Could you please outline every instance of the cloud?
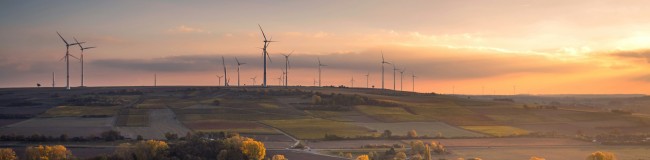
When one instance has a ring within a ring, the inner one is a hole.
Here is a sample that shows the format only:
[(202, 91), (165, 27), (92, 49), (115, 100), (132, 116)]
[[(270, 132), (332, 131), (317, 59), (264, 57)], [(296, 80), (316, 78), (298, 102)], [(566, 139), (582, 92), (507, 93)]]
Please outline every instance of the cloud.
[(634, 80), (646, 82), (650, 82), (650, 74), (647, 75), (639, 76), (635, 78), (634, 79)]
[(172, 28), (167, 30), (167, 32), (176, 33), (212, 33), (203, 29), (191, 27), (183, 25), (182, 25), (174, 28)]
[[(398, 69), (406, 69), (406, 73), (414, 73), (422, 77), (438, 79), (450, 79), (479, 78), (521, 73), (568, 73), (577, 72), (588, 68), (586, 64), (570, 63), (556, 61), (540, 56), (517, 54), (497, 54), (489, 52), (479, 52), (468, 50), (444, 48), (423, 48), (383, 47), (387, 61), (395, 63)], [(185, 56), (174, 56), (150, 59), (114, 59), (96, 60), (91, 63), (98, 66), (130, 70), (160, 71), (164, 72), (213, 71), (221, 69), (221, 55), (187, 55)], [(325, 69), (343, 72), (359, 72), (364, 73), (369, 72), (377, 74), (381, 72), (381, 58), (378, 49), (359, 52), (331, 53), (327, 54), (315, 55), (300, 53), (293, 54), (290, 59), (292, 69), (317, 69), (317, 58), (320, 58), (321, 62), (328, 65)], [(236, 65), (234, 55), (242, 62), (246, 63), (244, 68), (262, 68), (261, 55), (253, 54), (224, 54), (227, 67), (233, 69)], [(285, 59), (278, 53), (271, 54), (272, 62), (268, 64), (269, 70), (283, 68)], [(386, 74), (392, 74), (393, 65), (385, 65)]]
[(640, 50), (622, 51), (616, 51), (609, 54), (616, 57), (624, 58), (641, 59), (645, 59), (647, 63), (650, 63), (650, 49), (644, 49)]

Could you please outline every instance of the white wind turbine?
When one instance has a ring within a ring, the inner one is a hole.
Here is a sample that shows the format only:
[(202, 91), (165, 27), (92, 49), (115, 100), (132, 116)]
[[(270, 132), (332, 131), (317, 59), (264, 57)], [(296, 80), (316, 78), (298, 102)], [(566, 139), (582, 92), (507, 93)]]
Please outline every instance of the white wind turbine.
[(385, 89), (384, 84), (384, 78), (385, 80), (384, 75), (384, 64), (392, 64), (389, 62), (385, 61), (383, 53), (383, 51), (381, 51), (382, 59), (382, 63), (381, 61), (382, 67), (382, 89)]
[(365, 75), (367, 80), (366, 83), (366, 88), (369, 88), (369, 72)]
[(256, 76), (252, 78), (249, 78), (253, 80), (253, 86), (257, 85), (256, 84)]
[(393, 75), (394, 79), (393, 78), (394, 86), (393, 90), (396, 90), (396, 71), (400, 69), (397, 69), (395, 64), (393, 62), (392, 66), (393, 64), (393, 71), (394, 71)]
[(321, 63), (320, 59), (318, 57), (318, 72), (319, 76), (318, 85), (320, 87), (322, 86), (321, 75), (321, 67), (326, 66), (328, 65), (326, 65)]
[(272, 41), (272, 37), (270, 40), (267, 40), (267, 39), (264, 32), (263, 31), (262, 26), (258, 24), (259, 27), (263, 35), (264, 41), (263, 53), (263, 61), (264, 65), (263, 78), (263, 87), (267, 87), (267, 67), (266, 58), (267, 60), (267, 57), (272, 64), (272, 61), (268, 53), (267, 49), (270, 43), (276, 41)]
[(84, 50), (92, 49), (93, 48), (97, 48), (95, 47), (84, 47), (80, 44), (83, 44), (79, 42), (76, 40), (77, 39), (73, 37), (73, 38), (80, 48), (81, 52), (80, 54), (81, 68), (81, 87), (84, 87)]
[(221, 85), (221, 78), (224, 76), (216, 75), (217, 76), (219, 81), (218, 82), (218, 86)]
[(57, 31), (58, 36), (62, 39), (65, 44), (66, 48), (66, 53), (62, 59), (61, 60), (65, 59), (66, 63), (66, 89), (69, 90), (70, 90), (69, 79), (69, 57), (71, 56), (78, 59), (80, 58), (74, 57), (74, 56), (69, 54), (69, 47), (72, 46), (80, 44), (81, 43), (75, 43), (69, 44)]
[(351, 88), (354, 88), (354, 76), (352, 76), (350, 83), (351, 81)]
[(414, 73), (412, 73), (412, 88), (413, 92), (415, 92), (414, 88), (415, 89), (414, 85), (415, 87), (415, 79), (416, 77)]
[(400, 91), (403, 91), (403, 74), (405, 70), (405, 68), (399, 71), (400, 73)]
[(290, 64), (289, 57), (293, 54), (293, 50), (290, 54), (282, 54), (285, 58), (285, 66), (284, 77), (285, 75), (284, 80), (285, 86), (288, 86), (288, 69), (290, 68)]
[(240, 66), (245, 64), (247, 63), (243, 63), (238, 60), (236, 56), (235, 59), (237, 63), (237, 74), (238, 72), (237, 77), (238, 79), (237, 84), (238, 88), (240, 85)]
[(224, 86), (229, 86), (229, 80), (227, 76), (227, 71), (225, 63), (225, 60), (223, 56), (222, 57), (222, 63), (224, 74)]

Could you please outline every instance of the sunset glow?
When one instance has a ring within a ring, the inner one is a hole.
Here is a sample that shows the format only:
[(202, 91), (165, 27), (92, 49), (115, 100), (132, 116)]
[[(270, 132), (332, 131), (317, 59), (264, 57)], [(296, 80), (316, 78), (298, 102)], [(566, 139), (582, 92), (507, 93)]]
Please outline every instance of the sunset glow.
[[(317, 56), (328, 66), (323, 68), (323, 85), (349, 86), (351, 78), (355, 79), (355, 87), (366, 87), (365, 74), (370, 73), (369, 86), (381, 87), (381, 52), (385, 54), (386, 60), (405, 70), (403, 80), (403, 90), (412, 91), (412, 74), (416, 75), (415, 90), (421, 92), (472, 94), (650, 94), (650, 38), (649, 3), (645, 1), (501, 1), (406, 1), (241, 1), (231, 2), (205, 1), (189, 4), (179, 1), (121, 1), (84, 1), (72, 3), (57, 1), (24, 2), (20, 1), (0, 1), (0, 87), (34, 87), (37, 82), (50, 87), (52, 72), (56, 72), (57, 86), (64, 85), (65, 64), (58, 60), (65, 54), (65, 47), (55, 32), (59, 31), (66, 39), (76, 38), (98, 48), (86, 52), (85, 84), (89, 86), (130, 86), (153, 85), (153, 73), (158, 74), (158, 85), (217, 85), (217, 75), (222, 75), (221, 56), (225, 56), (231, 82), (236, 81), (236, 57), (247, 64), (241, 67), (242, 84), (252, 85), (251, 77), (262, 77), (262, 38), (257, 25), (261, 24), (274, 41), (268, 49), (272, 59), (269, 68), (269, 84), (277, 85), (285, 59), (280, 55), (294, 51), (291, 62), (289, 85), (311, 86), (317, 77)], [(79, 64), (76, 60), (71, 65), (71, 86), (79, 86)], [(393, 88), (393, 67), (386, 65), (386, 88)], [(80, 51), (75, 46), (70, 52), (77, 56)], [(398, 71), (396, 89), (400, 89), (400, 76)]]

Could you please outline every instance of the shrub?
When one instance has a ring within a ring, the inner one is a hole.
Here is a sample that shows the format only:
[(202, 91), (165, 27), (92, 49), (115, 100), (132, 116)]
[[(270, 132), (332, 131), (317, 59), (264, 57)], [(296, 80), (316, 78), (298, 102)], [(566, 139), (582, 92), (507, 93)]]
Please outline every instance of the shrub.
[(16, 160), (18, 159), (14, 150), (10, 148), (0, 148), (0, 160)]
[(312, 98), (312, 104), (317, 105), (317, 104), (321, 104), (322, 103), (322, 99), (321, 96), (317, 95), (313, 95)]

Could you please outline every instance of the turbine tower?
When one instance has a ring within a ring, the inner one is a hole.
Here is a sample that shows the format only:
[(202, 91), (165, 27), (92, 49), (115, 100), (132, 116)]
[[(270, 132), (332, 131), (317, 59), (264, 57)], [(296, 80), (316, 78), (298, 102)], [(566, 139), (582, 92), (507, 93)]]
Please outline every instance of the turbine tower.
[(352, 76), (351, 81), (351, 88), (354, 88), (354, 76)]
[(52, 72), (52, 86), (54, 89), (55, 85), (55, 72)]
[(222, 57), (222, 63), (224, 74), (224, 86), (229, 86), (229, 83), (227, 75), (227, 71), (225, 63), (225, 60), (223, 56)]
[(154, 74), (154, 87), (158, 86), (157, 85), (157, 76), (155, 72)]
[(403, 74), (405, 70), (405, 68), (399, 71), (400, 73), (400, 91), (403, 91)]
[(263, 54), (263, 64), (264, 68), (263, 75), (263, 87), (267, 87), (267, 67), (266, 58), (267, 60), (267, 57), (272, 64), (272, 61), (267, 51), (267, 49), (270, 43), (276, 41), (272, 41), (272, 39), (271, 37), (268, 41), (264, 33), (262, 27), (258, 24), (259, 27), (262, 33), (264, 39), (263, 43), (264, 41)]
[(366, 88), (369, 88), (369, 72), (365, 75), (367, 80), (366, 83)]
[(381, 61), (382, 67), (382, 90), (385, 89), (384, 84), (384, 64), (392, 64), (389, 62), (385, 61), (383, 53), (383, 51), (381, 51), (382, 59), (382, 63)]
[(415, 87), (415, 79), (416, 77), (414, 73), (412, 73), (412, 88), (413, 92), (415, 92), (414, 88), (415, 89), (414, 85)]
[(62, 59), (62, 60), (65, 59), (66, 63), (66, 89), (69, 90), (70, 90), (69, 79), (69, 57), (71, 56), (75, 58), (77, 58), (69, 54), (69, 47), (72, 46), (80, 44), (81, 43), (74, 43), (70, 44), (61, 36), (59, 32), (57, 32), (58, 36), (62, 39), (65, 44), (66, 48), (66, 53)]
[(84, 50), (95, 48), (97, 47), (83, 47), (81, 44), (83, 43), (78, 42), (76, 38), (73, 37), (73, 38), (80, 48), (81, 52), (80, 54), (81, 68), (81, 87), (84, 87)]
[(320, 87), (322, 86), (321, 75), (321, 67), (324, 66), (328, 66), (326, 65), (321, 63), (320, 59), (318, 57), (318, 69), (319, 75), (318, 86)]
[(238, 72), (237, 79), (238, 77), (237, 85), (239, 88), (240, 84), (240, 66), (245, 64), (247, 63), (242, 63), (239, 61), (238, 60), (236, 56), (235, 59), (237, 63), (237, 74)]
[(287, 55), (288, 54), (282, 54), (285, 58), (285, 62), (284, 81), (285, 86), (288, 86), (288, 69), (290, 68), (290, 64), (289, 57), (293, 54), (293, 50), (291, 53)]

